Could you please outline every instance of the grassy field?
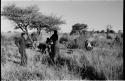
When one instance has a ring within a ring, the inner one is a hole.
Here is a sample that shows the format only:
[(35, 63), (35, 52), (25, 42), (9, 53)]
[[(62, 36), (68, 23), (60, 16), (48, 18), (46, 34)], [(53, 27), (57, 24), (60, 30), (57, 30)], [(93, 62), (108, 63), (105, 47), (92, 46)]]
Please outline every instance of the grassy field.
[[(20, 59), (20, 55), (18, 51), (18, 49), (15, 45), (13, 39), (13, 37), (18, 36), (16, 37), (20, 36), (19, 34), (1, 33), (1, 80), (15, 81), (38, 80), (95, 80), (93, 79), (100, 80), (104, 79), (113, 80), (119, 80), (123, 79), (123, 38), (119, 36), (120, 37), (120, 41), (118, 42), (115, 41), (114, 38), (117, 34), (116, 35), (112, 35), (112, 39), (106, 39), (106, 35), (104, 34), (93, 34), (93, 36), (89, 35), (87, 36), (83, 35), (77, 36), (73, 36), (67, 35), (69, 39), (68, 38), (67, 44), (71, 41), (76, 38), (77, 39), (75, 44), (78, 46), (77, 48), (73, 49), (66, 48), (66, 46), (64, 44), (58, 43), (58, 47), (56, 57), (56, 64), (54, 64), (52, 63), (48, 54), (40, 54), (42, 53), (35, 51), (37, 50), (30, 49), (26, 49), (26, 53), (28, 57), (28, 63), (26, 67), (23, 67), (19, 65)], [(85, 50), (84, 46), (84, 42), (86, 38), (92, 41), (96, 44), (91, 51), (89, 51)], [(41, 38), (39, 38), (39, 41), (44, 42), (47, 37), (51, 36), (52, 35), (43, 34)], [(62, 34), (58, 37), (60, 38), (63, 36)], [(75, 43), (71, 42), (69, 43), (73, 43), (74, 44)]]

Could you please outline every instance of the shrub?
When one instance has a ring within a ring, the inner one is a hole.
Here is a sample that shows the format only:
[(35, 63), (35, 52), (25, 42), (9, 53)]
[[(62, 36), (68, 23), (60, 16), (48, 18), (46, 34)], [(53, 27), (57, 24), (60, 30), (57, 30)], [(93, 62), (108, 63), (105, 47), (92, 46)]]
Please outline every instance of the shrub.
[(87, 38), (87, 34), (81, 34), (80, 37), (79, 36), (76, 40), (76, 45), (77, 45), (79, 49), (85, 49), (85, 41), (86, 41), (88, 37)]
[(63, 44), (64, 42), (68, 42), (69, 38), (68, 34), (66, 33), (64, 33), (62, 37), (59, 39), (59, 43)]
[(115, 31), (114, 30), (110, 30), (109, 33), (115, 33)]
[(113, 38), (109, 35), (108, 34), (107, 39), (111, 39)]
[(123, 46), (123, 40), (120, 36), (116, 36), (115, 39), (114, 43), (117, 45)]
[(101, 30), (100, 33), (105, 33), (105, 31), (103, 30)]
[(97, 47), (99, 45), (97, 41), (92, 41), (91, 44), (92, 46)]
[(68, 39), (63, 37), (61, 37), (59, 41), (59, 43), (63, 44), (61, 43), (65, 42), (68, 42)]
[(72, 30), (70, 33), (70, 35), (72, 35), (76, 33), (77, 32)]
[(75, 49), (78, 48), (78, 44), (77, 46), (75, 39), (76, 40), (75, 38), (74, 40), (70, 40), (67, 44), (67, 48), (71, 49)]
[(65, 34), (61, 37), (59, 42), (62, 43), (63, 39), (66, 43), (67, 41), (66, 46), (67, 48), (72, 49), (80, 48), (81, 49), (85, 49), (85, 42), (88, 36), (88, 34), (86, 34), (82, 33), (79, 37), (74, 39), (75, 38), (70, 39), (72, 38), (66, 34)]
[(121, 37), (117, 36), (115, 37), (115, 41), (120, 42), (120, 38)]

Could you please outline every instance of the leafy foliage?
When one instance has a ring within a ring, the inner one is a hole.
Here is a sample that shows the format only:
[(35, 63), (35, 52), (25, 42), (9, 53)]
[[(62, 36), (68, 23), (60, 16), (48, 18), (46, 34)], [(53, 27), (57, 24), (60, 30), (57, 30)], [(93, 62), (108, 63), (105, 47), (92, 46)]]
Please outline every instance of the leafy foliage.
[(37, 33), (40, 34), (41, 30), (43, 29), (47, 31), (48, 32), (50, 32), (54, 30), (59, 30), (60, 29), (59, 26), (60, 24), (64, 24), (65, 23), (62, 19), (61, 21), (61, 18), (54, 16), (49, 16), (41, 15), (39, 16), (38, 16), (32, 20), (30, 27), (30, 29), (37, 29)]
[(70, 33), (71, 36), (73, 33), (77, 33), (77, 32), (81, 33), (81, 31), (86, 31), (86, 30), (88, 26), (87, 24), (83, 24), (77, 23), (72, 26), (72, 31)]
[(101, 30), (100, 33), (105, 33), (105, 31), (103, 30)]
[(8, 18), (8, 19), (12, 21), (16, 24), (15, 29), (20, 29), (27, 34), (32, 43), (33, 43), (33, 41), (30, 36), (28, 30), (28, 29), (32, 30), (33, 29), (37, 29), (37, 36), (39, 36), (41, 32), (42, 29), (44, 29), (48, 32), (49, 32), (56, 29), (57, 30), (59, 30), (59, 26), (60, 24), (64, 24), (65, 22), (63, 20), (62, 21), (60, 17), (53, 16), (49, 16), (43, 15), (40, 11), (39, 13), (39, 8), (36, 6), (31, 6), (24, 8), (17, 7), (15, 4), (11, 4), (13, 5), (8, 5), (4, 6), (2, 13), (2, 16), (4, 16)]
[(108, 31), (111, 33), (115, 33), (115, 31), (113, 30)]
[(62, 34), (64, 35), (59, 39), (59, 43), (63, 44), (64, 42), (68, 42), (69, 38), (68, 34), (64, 33), (66, 34)]

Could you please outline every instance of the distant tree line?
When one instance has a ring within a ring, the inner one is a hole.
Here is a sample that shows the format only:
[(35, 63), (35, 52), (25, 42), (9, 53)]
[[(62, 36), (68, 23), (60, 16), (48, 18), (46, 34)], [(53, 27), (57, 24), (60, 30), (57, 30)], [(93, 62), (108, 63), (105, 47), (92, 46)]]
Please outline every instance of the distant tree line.
[[(70, 35), (74, 34), (78, 34), (85, 33), (87, 31), (88, 25), (86, 24), (77, 23), (72, 26), (72, 31), (71, 29)], [(89, 32), (98, 33), (106, 33), (108, 37), (109, 33), (113, 33), (111, 34), (116, 33), (112, 28), (112, 26), (111, 25), (107, 25), (106, 30), (107, 31), (103, 30), (97, 30), (95, 31), (93, 30)]]

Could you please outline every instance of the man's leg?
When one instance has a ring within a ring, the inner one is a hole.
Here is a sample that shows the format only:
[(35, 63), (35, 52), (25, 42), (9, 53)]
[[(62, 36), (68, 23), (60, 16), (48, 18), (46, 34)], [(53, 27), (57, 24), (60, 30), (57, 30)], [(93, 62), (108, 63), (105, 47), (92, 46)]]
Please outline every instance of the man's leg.
[(25, 52), (24, 51), (23, 60), (24, 65), (27, 65), (27, 57)]
[(51, 45), (51, 52), (49, 54), (50, 57), (53, 62), (54, 63), (55, 63), (54, 60), (54, 47), (55, 46)]
[(52, 45), (52, 58), (54, 61), (55, 55), (55, 45), (56, 44)]
[(25, 51), (25, 49), (21, 49), (21, 47), (19, 51), (21, 55), (21, 65), (23, 66), (27, 65), (27, 57)]

